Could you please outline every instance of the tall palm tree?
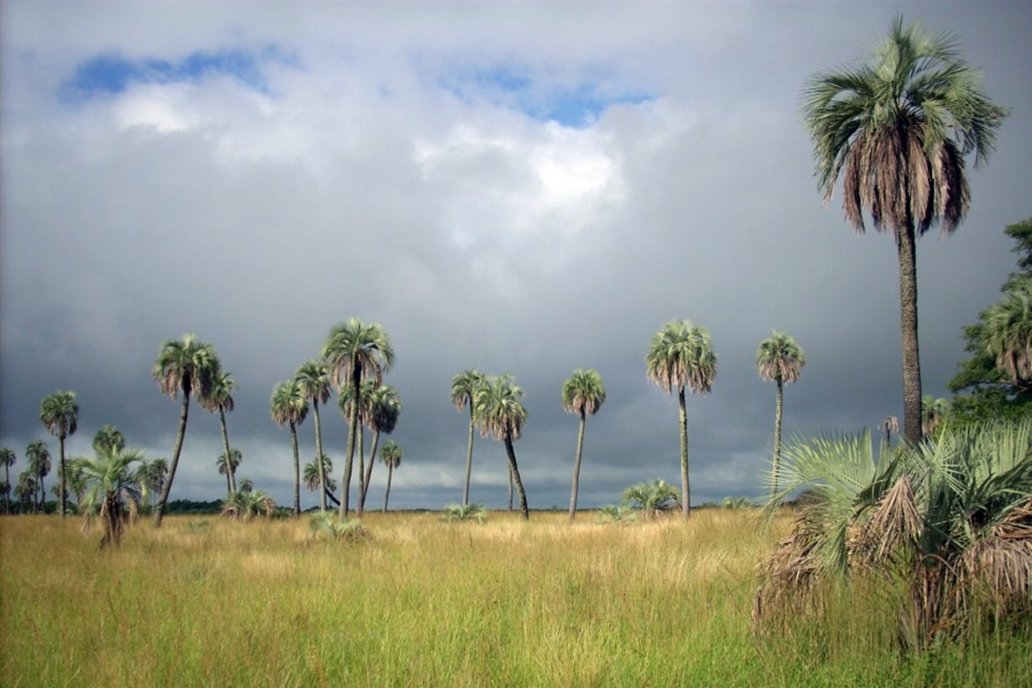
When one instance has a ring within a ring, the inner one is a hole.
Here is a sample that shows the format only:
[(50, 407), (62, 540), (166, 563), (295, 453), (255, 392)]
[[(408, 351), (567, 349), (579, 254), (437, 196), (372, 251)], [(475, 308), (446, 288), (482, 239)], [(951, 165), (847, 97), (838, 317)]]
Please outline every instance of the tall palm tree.
[(65, 476), (66, 472), (65, 449), (65, 439), (76, 432), (77, 428), (78, 406), (75, 393), (70, 391), (59, 391), (47, 396), (42, 400), (40, 410), (40, 420), (50, 434), (59, 437), (59, 462), (60, 484), (59, 509), (62, 519), (66, 514), (65, 506), (67, 497)]
[(467, 506), (469, 502), (475, 422), (473, 401), (476, 393), (486, 382), (486, 376), (474, 367), (453, 376), (451, 383), (451, 400), (457, 411), (461, 411), (464, 407), (468, 406), (470, 415), (468, 433), (466, 470), (462, 505)]
[(708, 330), (701, 326), (697, 326), (686, 320), (668, 322), (652, 337), (649, 350), (645, 360), (647, 377), (669, 394), (674, 388), (678, 391), (682, 493), (682, 512), (685, 519), (690, 516), (690, 493), (685, 392), (687, 386), (694, 393), (705, 394), (710, 391), (717, 372), (717, 359), (712, 347)]
[(391, 434), (395, 428), (402, 409), (401, 401), (396, 389), (388, 385), (379, 385), (370, 396), (367, 423), (374, 433), (361, 490), (358, 508), (359, 518), (363, 513), (381, 433)]
[(365, 458), (364, 445), (365, 428), (370, 411), (372, 398), (377, 385), (373, 380), (365, 380), (356, 388), (346, 387), (341, 390), (338, 399), (338, 406), (342, 416), (346, 421), (350, 421), (353, 405), (357, 402), (358, 436), (356, 444), (356, 451), (359, 461), (358, 469), (359, 485), (359, 500), (365, 488)]
[[(312, 405), (314, 420), (316, 456), (325, 456), (323, 450), (319, 404), (328, 402), (331, 392), (329, 375), (325, 367), (320, 361), (313, 359), (301, 365), (295, 373), (295, 379)], [(324, 513), (327, 509), (326, 496), (329, 484), (325, 471), (325, 465), (319, 461), (317, 468), (320, 485), (320, 508)]]
[(144, 457), (140, 451), (102, 447), (95, 458), (79, 458), (76, 463), (86, 485), (86, 490), (81, 508), (89, 524), (97, 507), (104, 531), (100, 546), (117, 545), (122, 537), (128, 518), (135, 514), (146, 490), (145, 483), (137, 469), (131, 468), (132, 463), (142, 464)]
[(5, 509), (5, 513), (10, 513), (10, 495), (11, 491), (10, 474), (9, 468), (16, 462), (16, 454), (12, 449), (5, 447), (0, 450), (0, 464), (4, 465), (5, 473), (5, 478), (3, 486)]
[(498, 377), (489, 377), (483, 387), (477, 390), (474, 402), (474, 414), (480, 424), (482, 437), (491, 436), (504, 443), (509, 463), (510, 474), (518, 493), (521, 513), (525, 521), (530, 519), (526, 496), (518, 468), (513, 443), (520, 438), (523, 427), (527, 419), (527, 412), (520, 400), (523, 395), (523, 390), (515, 384), (511, 375), (506, 374)]
[(1007, 295), (1002, 301), (992, 306), (985, 312), (982, 330), (982, 342), (986, 351), (996, 359), (997, 367), (1002, 370), (1010, 382), (1021, 387), (1032, 388), (1032, 278), (1025, 278), (1018, 281), (1014, 287), (1008, 290)]
[(300, 505), (300, 463), (296, 427), (304, 421), (308, 410), (307, 398), (297, 380), (289, 380), (279, 384), (275, 387), (270, 400), (270, 408), (272, 419), (280, 426), (289, 425), (293, 449), (295, 478), (294, 485), (294, 517), (299, 517), (301, 512)]
[(896, 241), (899, 268), (903, 362), (904, 432), (908, 442), (915, 444), (921, 440), (921, 376), (919, 356), (915, 240), (939, 221), (945, 234), (953, 231), (969, 209), (969, 191), (964, 172), (966, 154), (974, 153), (977, 168), (994, 148), (996, 131), (1007, 111), (991, 102), (981, 89), (978, 74), (961, 60), (956, 39), (946, 33), (930, 36), (897, 18), (890, 29), (889, 37), (868, 63), (813, 75), (805, 90), (804, 116), (814, 144), (819, 188), (828, 202), (841, 173), (843, 180), (844, 211), (847, 219), (860, 234), (865, 228), (863, 213), (867, 211), (877, 231), (892, 231)]
[(771, 481), (771, 494), (777, 493), (777, 477), (781, 451), (783, 403), (783, 384), (797, 381), (806, 362), (804, 352), (790, 335), (774, 331), (771, 336), (760, 343), (757, 353), (756, 360), (759, 375), (763, 380), (774, 381), (777, 387), (776, 398)]
[(125, 448), (125, 439), (119, 428), (109, 424), (101, 427), (95, 434), (92, 442), (92, 446), (95, 452), (100, 452), (105, 449), (112, 451), (119, 451)]
[[(331, 383), (338, 391), (346, 387), (356, 390), (360, 388), (363, 378), (375, 380), (377, 385), (382, 384), (382, 377), (393, 365), (394, 353), (385, 330), (379, 323), (366, 324), (356, 318), (333, 326), (322, 350), (322, 359), (329, 373)], [(358, 405), (353, 405), (350, 420), (344, 471), (341, 483), (342, 495), (339, 518), (346, 518), (349, 506), (350, 483), (353, 465), (355, 442), (359, 431), (358, 422)]]
[[(213, 413), (218, 411), (224, 451), (226, 456), (231, 456), (232, 452), (229, 444), (226, 420), (225, 414), (233, 411), (235, 403), (232, 393), (237, 386), (234, 376), (228, 372), (219, 371), (213, 376), (211, 387), (205, 396), (200, 400), (203, 407), (208, 411)], [(235, 478), (235, 465), (233, 469), (226, 473), (230, 495), (236, 491)]]
[(597, 371), (593, 369), (586, 370), (578, 369), (563, 383), (561, 399), (563, 408), (568, 412), (577, 414), (579, 418), (579, 426), (569, 510), (569, 518), (571, 522), (575, 519), (584, 436), (585, 436), (586, 414), (595, 415), (606, 399), (606, 391), (601, 378)]
[(385, 497), (383, 512), (386, 513), (388, 509), (389, 496), (392, 482), (392, 478), (394, 469), (400, 466), (403, 454), (402, 449), (392, 440), (387, 440), (384, 444), (380, 457), (383, 462), (388, 468), (388, 478), (386, 486)]
[(182, 402), (178, 430), (167, 478), (164, 482), (154, 513), (154, 527), (160, 527), (178, 464), (186, 429), (191, 394), (195, 394), (201, 401), (207, 397), (220, 370), (219, 361), (212, 345), (199, 341), (194, 334), (186, 334), (179, 340), (168, 340), (163, 343), (155, 362), (152, 373), (162, 392), (174, 399), (182, 392)]
[(230, 448), (229, 459), (225, 453), (219, 455), (215, 462), (219, 474), (225, 475), (227, 480), (227, 494), (232, 494), (236, 491), (235, 478), (235, 474), (242, 461), (242, 454), (240, 450), (235, 448)]
[(34, 440), (27, 446), (25, 454), (29, 464), (29, 470), (34, 479), (34, 483), (42, 497), (42, 501), (36, 502), (36, 495), (33, 493), (33, 499), (36, 504), (36, 511), (46, 511), (46, 501), (44, 479), (51, 469), (51, 456), (45, 443), (41, 440)]
[(144, 483), (146, 500), (149, 506), (152, 501), (154, 495), (159, 495), (163, 490), (169, 471), (167, 459), (160, 458), (149, 461), (143, 461), (138, 469), (141, 479)]

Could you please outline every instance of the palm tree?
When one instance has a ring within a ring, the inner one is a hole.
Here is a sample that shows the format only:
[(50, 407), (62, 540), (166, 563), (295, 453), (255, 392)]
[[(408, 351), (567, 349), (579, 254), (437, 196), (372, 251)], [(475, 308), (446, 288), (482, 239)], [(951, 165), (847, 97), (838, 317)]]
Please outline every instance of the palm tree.
[(235, 448), (231, 448), (228, 461), (225, 453), (219, 455), (215, 462), (219, 474), (226, 475), (227, 481), (227, 494), (231, 494), (236, 491), (235, 480), (235, 474), (242, 460), (242, 454), (240, 450)]
[[(329, 374), (331, 383), (338, 391), (346, 387), (355, 390), (359, 389), (363, 378), (375, 380), (377, 385), (382, 384), (382, 376), (393, 366), (394, 354), (384, 327), (378, 323), (366, 324), (355, 318), (333, 326), (322, 350), (322, 358)], [(353, 404), (350, 420), (344, 471), (341, 483), (342, 496), (339, 515), (342, 520), (347, 517), (351, 476), (353, 465), (355, 442), (358, 432), (358, 406)]]
[(771, 336), (760, 343), (757, 353), (756, 362), (760, 379), (776, 382), (775, 426), (774, 431), (771, 482), (771, 494), (777, 493), (777, 476), (781, 450), (783, 402), (783, 384), (797, 381), (806, 362), (804, 352), (790, 335), (774, 331)]
[(366, 466), (366, 470), (362, 485), (358, 508), (358, 517), (363, 513), (367, 494), (371, 480), (371, 476), (381, 433), (391, 434), (394, 430), (402, 408), (399, 396), (396, 389), (387, 385), (379, 385), (370, 396), (367, 423), (374, 432), (374, 436)]
[(220, 370), (220, 366), (214, 348), (209, 344), (201, 342), (192, 334), (186, 334), (179, 340), (168, 340), (163, 343), (152, 371), (152, 375), (159, 385), (161, 392), (175, 399), (181, 391), (183, 396), (177, 435), (168, 475), (154, 511), (154, 527), (160, 527), (178, 464), (186, 429), (191, 394), (195, 394), (201, 401), (207, 397)]
[(924, 395), (922, 402), (922, 432), (924, 437), (928, 438), (934, 436), (937, 431), (941, 428), (949, 412), (949, 402), (943, 398), (937, 398), (931, 395)]
[(309, 491), (323, 490), (322, 499), (324, 503), (327, 496), (334, 500), (333, 494), (337, 488), (337, 482), (332, 477), (332, 461), (329, 456), (322, 454), (321, 466), (316, 458), (304, 465), (303, 472), (303, 481)]
[[(211, 387), (208, 392), (200, 401), (203, 407), (212, 414), (218, 410), (224, 451), (227, 456), (232, 454), (229, 443), (225, 414), (233, 411), (235, 403), (232, 393), (237, 386), (234, 376), (230, 373), (219, 370), (213, 377)], [(233, 469), (226, 474), (230, 494), (236, 491), (234, 465)]]
[(99, 452), (105, 449), (112, 451), (119, 451), (125, 448), (125, 439), (120, 430), (114, 426), (109, 424), (101, 427), (95, 434), (92, 442), (92, 446), (95, 452)]
[(515, 384), (510, 374), (495, 377), (489, 377), (483, 386), (477, 390), (474, 402), (474, 414), (481, 426), (482, 437), (492, 436), (496, 439), (504, 442), (509, 463), (510, 474), (519, 495), (521, 513), (525, 521), (530, 519), (526, 496), (517, 465), (513, 442), (519, 439), (527, 419), (527, 413), (520, 400), (523, 395), (523, 390)]
[(383, 462), (388, 468), (388, 477), (385, 494), (385, 498), (383, 512), (386, 513), (388, 509), (388, 504), (393, 472), (400, 465), (403, 455), (403, 450), (392, 440), (387, 440), (384, 444), (380, 457)]
[(31, 508), (34, 512), (38, 510), (37, 497), (38, 487), (31, 466), (20, 474), (18, 483), (14, 489), (15, 496), (18, 498), (19, 506), (19, 512), (24, 513)]
[[(313, 359), (301, 365), (295, 373), (295, 379), (299, 384), (304, 394), (311, 403), (314, 414), (314, 420), (316, 451), (316, 456), (325, 456), (323, 451), (319, 405), (328, 401), (331, 391), (329, 375), (324, 365), (319, 361)], [(326, 497), (327, 491), (333, 492), (335, 488), (330, 489), (324, 464), (320, 462), (317, 467), (320, 484), (320, 509), (325, 512), (327, 508)]]
[(904, 27), (901, 16), (891, 26), (888, 40), (866, 64), (815, 75), (807, 85), (804, 105), (805, 119), (814, 143), (819, 188), (828, 202), (839, 176), (843, 177), (844, 215), (860, 234), (865, 230), (863, 212), (867, 210), (877, 231), (890, 231), (895, 236), (899, 268), (903, 360), (904, 430), (907, 441), (914, 444), (921, 440), (921, 379), (918, 336), (915, 239), (941, 220), (943, 233), (951, 233), (969, 209), (969, 191), (964, 172), (964, 156), (974, 152), (977, 168), (994, 148), (996, 131), (1007, 112), (990, 101), (980, 88), (977, 72), (961, 61), (956, 39), (946, 33), (928, 37), (914, 25)]
[(0, 449), (0, 464), (4, 465), (5, 473), (5, 479), (3, 484), (3, 488), (5, 507), (5, 513), (10, 514), (10, 495), (11, 491), (10, 474), (9, 468), (16, 462), (16, 456), (13, 450), (7, 447)]
[(982, 342), (986, 351), (996, 359), (997, 367), (1004, 372), (1010, 383), (1032, 389), (1032, 278), (1025, 278), (1007, 292), (1007, 296), (1000, 302), (989, 308), (985, 313), (982, 331)]
[(899, 429), (898, 418), (895, 416), (887, 416), (878, 427), (885, 432), (885, 446), (890, 448), (891, 444), (892, 433), (898, 433)]
[(295, 518), (300, 517), (300, 463), (296, 427), (304, 421), (308, 410), (307, 398), (297, 380), (289, 380), (279, 384), (275, 387), (270, 400), (270, 409), (272, 418), (279, 426), (289, 425), (293, 449), (295, 478), (294, 485), (294, 512)]
[(146, 490), (146, 484), (139, 472), (130, 468), (133, 463), (143, 464), (144, 456), (140, 451), (103, 447), (94, 458), (80, 458), (76, 463), (86, 485), (86, 490), (81, 508), (88, 524), (99, 504), (99, 515), (105, 531), (100, 544), (101, 548), (119, 543), (125, 529), (126, 521), (134, 516)]
[[(81, 511), (83, 504), (83, 499), (87, 486), (86, 478), (81, 467), (79, 458), (69, 460), (67, 467), (67, 481), (68, 491), (75, 495), (77, 508)], [(108, 451), (115, 452), (120, 452), (124, 447), (107, 449)]]
[(668, 322), (652, 337), (649, 350), (645, 360), (647, 377), (669, 394), (675, 387), (678, 391), (682, 493), (681, 503), (684, 519), (690, 516), (690, 491), (687, 443), (687, 421), (685, 397), (686, 385), (694, 393), (705, 394), (710, 391), (717, 372), (717, 359), (712, 347), (708, 330), (701, 326), (696, 326), (686, 320)]
[(579, 426), (569, 512), (570, 521), (574, 521), (576, 510), (582, 454), (587, 414), (596, 414), (606, 399), (606, 391), (601, 378), (597, 371), (593, 369), (588, 370), (578, 369), (565, 382), (562, 388), (562, 406), (567, 412), (579, 415)]
[(78, 407), (75, 393), (70, 391), (59, 391), (47, 396), (42, 400), (40, 410), (40, 420), (49, 433), (58, 437), (59, 441), (59, 470), (61, 478), (61, 485), (59, 501), (59, 509), (61, 516), (65, 516), (66, 491), (65, 472), (65, 439), (76, 432), (77, 426)]
[(468, 506), (471, 477), (475, 421), (473, 401), (476, 393), (486, 382), (486, 376), (474, 367), (453, 376), (451, 383), (451, 400), (457, 411), (461, 411), (464, 407), (468, 406), (470, 415), (468, 433), (466, 470), (462, 506)]
[(276, 506), (275, 501), (265, 491), (241, 490), (229, 495), (223, 503), (222, 515), (242, 520), (248, 520), (263, 513), (266, 518), (270, 518)]
[(138, 471), (145, 488), (144, 491), (148, 505), (150, 505), (153, 496), (162, 493), (169, 471), (167, 459), (161, 458), (150, 461), (143, 461)]
[(947, 429), (926, 442), (875, 457), (869, 433), (843, 438), (820, 438), (789, 448), (781, 466), (782, 486), (772, 505), (798, 489), (808, 488), (815, 498), (801, 508), (793, 534), (779, 545), (765, 566), (754, 607), (755, 619), (786, 614), (795, 622), (799, 597), (811, 598), (826, 589), (817, 583), (831, 577), (857, 578), (872, 572), (881, 586), (889, 575), (901, 575), (909, 584), (908, 609), (903, 610), (901, 636), (912, 648), (926, 648), (940, 632), (958, 633), (971, 626), (974, 614), (988, 613), (987, 628), (1001, 625), (1005, 615), (1026, 615), (1032, 575), (1032, 418), (1010, 423), (995, 422)]
[(369, 416), (371, 401), (377, 384), (371, 380), (365, 380), (356, 388), (346, 387), (341, 390), (338, 399), (338, 406), (343, 418), (347, 421), (350, 421), (352, 409), (357, 400), (358, 437), (356, 444), (356, 450), (359, 461), (358, 471), (359, 483), (359, 495), (360, 499), (365, 487), (364, 483), (365, 469), (364, 434), (367, 420)]
[[(36, 510), (46, 512), (46, 502), (44, 478), (51, 471), (51, 457), (45, 443), (41, 440), (34, 440), (27, 446), (25, 454), (29, 464), (29, 470), (34, 478), (34, 483), (43, 499), (36, 503)], [(32, 499), (36, 500), (35, 493)]]

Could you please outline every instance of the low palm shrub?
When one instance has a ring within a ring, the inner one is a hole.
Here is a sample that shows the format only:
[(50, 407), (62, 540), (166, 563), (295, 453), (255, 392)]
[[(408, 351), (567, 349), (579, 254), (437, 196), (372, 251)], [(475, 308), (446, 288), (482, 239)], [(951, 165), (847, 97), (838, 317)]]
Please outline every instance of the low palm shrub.
[(626, 505), (608, 505), (600, 509), (598, 520), (601, 523), (627, 523), (636, 520), (637, 514), (635, 510)]
[(261, 490), (245, 491), (240, 490), (227, 497), (222, 506), (222, 515), (242, 520), (248, 520), (259, 515), (263, 515), (267, 518), (271, 517), (276, 507), (275, 501), (268, 494)]
[(485, 507), (478, 503), (469, 503), (464, 505), (454, 504), (447, 505), (444, 509), (442, 519), (449, 522), (466, 521), (475, 521), (482, 524), (486, 519), (487, 513)]
[(782, 491), (771, 499), (774, 506), (792, 491), (807, 487), (813, 499), (802, 506), (791, 535), (780, 543), (763, 567), (761, 584), (755, 596), (753, 615), (758, 624), (783, 620), (805, 610), (821, 610), (820, 598), (828, 589), (828, 581), (876, 576), (898, 584), (883, 587), (902, 591), (900, 637), (909, 648), (925, 649), (941, 634), (959, 637), (982, 621), (992, 625), (1032, 613), (1032, 418), (1017, 422), (997, 422), (945, 431), (919, 446), (887, 450), (875, 458), (869, 433), (843, 438), (819, 438), (790, 447), (779, 470)]
[(677, 489), (662, 479), (657, 479), (649, 482), (645, 482), (626, 488), (622, 495), (623, 505), (639, 509), (643, 518), (648, 519), (654, 518), (661, 512), (672, 510), (681, 507)]
[(336, 513), (331, 511), (327, 511), (315, 514), (308, 523), (313, 539), (343, 540), (348, 541), (358, 541), (369, 537), (369, 532), (359, 519), (340, 519)]

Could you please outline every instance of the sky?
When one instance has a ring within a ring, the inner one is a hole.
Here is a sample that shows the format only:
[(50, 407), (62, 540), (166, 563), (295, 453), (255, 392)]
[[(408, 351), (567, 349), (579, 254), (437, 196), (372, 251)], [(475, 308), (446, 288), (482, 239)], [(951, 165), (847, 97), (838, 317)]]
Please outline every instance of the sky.
[[(433, 509), (462, 500), (468, 416), (448, 399), (451, 376), (468, 368), (514, 375), (529, 415), (516, 452), (531, 509), (568, 505), (578, 419), (560, 407), (562, 382), (577, 368), (595, 368), (607, 387), (607, 401), (587, 423), (579, 505), (616, 504), (624, 487), (658, 477), (679, 485), (677, 401), (645, 378), (644, 358), (651, 336), (670, 320), (687, 319), (710, 330), (719, 366), (711, 395), (689, 395), (687, 406), (693, 504), (764, 493), (772, 444), (775, 385), (758, 378), (755, 362), (757, 344), (775, 329), (793, 334), (807, 355), (802, 378), (785, 389), (785, 438), (869, 428), (902, 411), (898, 271), (891, 235), (856, 232), (844, 220), (839, 192), (825, 205), (814, 178), (813, 148), (801, 119), (801, 93), (812, 74), (867, 58), (899, 12), (930, 30), (955, 32), (991, 99), (1010, 109), (987, 165), (967, 168), (973, 203), (965, 221), (951, 237), (934, 229), (917, 242), (923, 391), (941, 397), (965, 352), (961, 329), (993, 302), (1015, 259), (1002, 228), (1032, 215), (1032, 43), (1032, 4), (1016, 2), (647, 2), (259, 3), (205, 2), (87, 3), (5, 0), (0, 11), (0, 443), (15, 450), (22, 471), (25, 445), (47, 435), (39, 421), (40, 399), (57, 390), (75, 390), (80, 408), (78, 432), (67, 441), (69, 456), (88, 454), (94, 431), (111, 423), (150, 458), (171, 457), (180, 402), (162, 395), (150, 372), (162, 343), (190, 332), (212, 345), (239, 385), (228, 421), (229, 442), (244, 454), (238, 474), (290, 505), (294, 465), (289, 432), (269, 419), (270, 390), (319, 352), (332, 326), (353, 317), (385, 326), (397, 359), (384, 381), (397, 389), (404, 407), (392, 437), (405, 452), (391, 487), (391, 506)], [(226, 491), (214, 464), (222, 449), (218, 418), (193, 404), (172, 498), (220, 499)], [(506, 458), (501, 443), (476, 436), (471, 498), (494, 510), (506, 504)], [(324, 442), (339, 479), (347, 436), (335, 397), (323, 412)], [(310, 419), (298, 428), (303, 463), (315, 454)], [(369, 500), (381, 505), (387, 471), (376, 465)], [(314, 493), (302, 491), (303, 508), (317, 504)]]

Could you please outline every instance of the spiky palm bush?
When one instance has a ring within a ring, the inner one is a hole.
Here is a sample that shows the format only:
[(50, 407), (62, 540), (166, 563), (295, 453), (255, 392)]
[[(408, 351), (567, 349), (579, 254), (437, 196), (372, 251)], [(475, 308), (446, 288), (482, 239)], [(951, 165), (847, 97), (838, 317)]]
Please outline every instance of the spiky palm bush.
[(369, 533), (360, 520), (347, 518), (342, 519), (335, 513), (328, 511), (315, 514), (309, 522), (310, 531), (314, 539), (326, 539), (352, 541), (362, 540), (368, 537)]
[(487, 514), (486, 510), (483, 505), (474, 502), (465, 504), (451, 504), (446, 506), (443, 513), (442, 520), (450, 522), (467, 521), (475, 521), (482, 524), (485, 521)]
[(632, 508), (626, 505), (607, 505), (599, 510), (598, 522), (603, 523), (627, 523), (637, 520), (637, 512)]
[(659, 512), (675, 509), (680, 506), (677, 489), (662, 479), (658, 479), (638, 484), (625, 489), (622, 495), (622, 499), (625, 506), (633, 506), (641, 510), (643, 518), (648, 519), (656, 517)]
[(240, 490), (230, 495), (223, 503), (222, 515), (241, 520), (249, 520), (259, 515), (270, 518), (276, 506), (275, 501), (265, 492), (260, 490), (248, 491)]
[(89, 528), (95, 516), (99, 516), (104, 533), (99, 546), (118, 545), (127, 525), (136, 519), (141, 501), (146, 498), (147, 486), (139, 470), (144, 458), (143, 454), (136, 450), (127, 450), (101, 446), (94, 458), (82, 458), (75, 461), (75, 469), (80, 472), (85, 485), (85, 492), (80, 508), (84, 516), (84, 530)]
[(791, 536), (781, 542), (763, 568), (762, 582), (755, 599), (754, 620), (782, 619), (805, 608), (816, 609), (826, 581), (875, 574), (897, 580), (906, 590), (900, 634), (907, 647), (926, 648), (939, 634), (962, 635), (982, 615), (995, 622), (1032, 610), (1032, 418), (1015, 423), (991, 423), (942, 432), (936, 439), (874, 457), (869, 433), (847, 438), (819, 438), (790, 448), (781, 469), (783, 490), (771, 500), (773, 504), (804, 485), (815, 498), (802, 509)]

